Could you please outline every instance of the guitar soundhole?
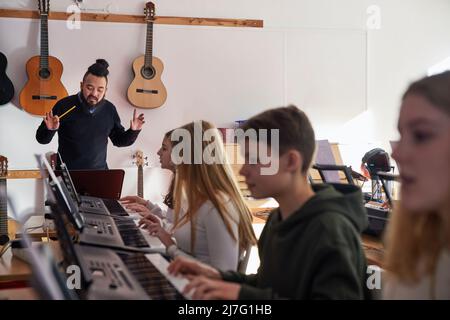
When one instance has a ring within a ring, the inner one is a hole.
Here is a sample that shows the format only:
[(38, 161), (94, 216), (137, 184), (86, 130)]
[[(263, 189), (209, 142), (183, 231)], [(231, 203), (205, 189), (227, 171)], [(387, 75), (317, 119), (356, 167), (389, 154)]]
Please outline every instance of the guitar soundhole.
[(50, 73), (49, 69), (45, 68), (41, 68), (39, 72), (39, 76), (43, 79), (48, 79), (50, 77)]
[(152, 79), (155, 75), (155, 71), (153, 67), (146, 67), (144, 66), (141, 70), (141, 72), (142, 76), (146, 79)]

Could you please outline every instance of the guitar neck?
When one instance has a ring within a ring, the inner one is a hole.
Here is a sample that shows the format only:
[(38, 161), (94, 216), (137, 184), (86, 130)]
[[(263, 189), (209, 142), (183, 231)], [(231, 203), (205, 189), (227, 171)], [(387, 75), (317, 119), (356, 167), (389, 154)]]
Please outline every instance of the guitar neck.
[(138, 192), (138, 196), (142, 198), (144, 197), (143, 182), (143, 168), (142, 166), (138, 166), (138, 183), (137, 188)]
[(147, 21), (147, 27), (146, 46), (144, 63), (145, 67), (151, 67), (152, 65), (152, 61), (153, 35), (153, 21), (149, 21), (148, 23)]
[(48, 15), (46, 14), (41, 14), (40, 18), (41, 20), (41, 36), (40, 43), (41, 41), (40, 50), (40, 68), (43, 69), (48, 69), (49, 65), (48, 60), (49, 53), (48, 34)]
[(0, 245), (3, 245), (2, 241), (3, 237), (8, 235), (8, 224), (7, 205), (7, 198), (6, 181), (8, 181), (4, 178), (0, 178)]

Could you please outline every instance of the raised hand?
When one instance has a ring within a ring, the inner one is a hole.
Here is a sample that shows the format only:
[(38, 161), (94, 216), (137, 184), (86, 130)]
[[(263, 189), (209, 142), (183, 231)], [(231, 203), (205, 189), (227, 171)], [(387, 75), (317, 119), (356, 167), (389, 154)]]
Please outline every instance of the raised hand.
[(48, 130), (56, 130), (58, 129), (60, 125), (60, 121), (58, 116), (53, 116), (53, 112), (51, 111), (47, 113), (45, 113), (44, 122), (45, 123)]
[(144, 123), (145, 123), (144, 118), (144, 114), (142, 113), (138, 116), (137, 117), (136, 109), (134, 109), (133, 116), (132, 120), (130, 120), (130, 129), (134, 131), (141, 130)]

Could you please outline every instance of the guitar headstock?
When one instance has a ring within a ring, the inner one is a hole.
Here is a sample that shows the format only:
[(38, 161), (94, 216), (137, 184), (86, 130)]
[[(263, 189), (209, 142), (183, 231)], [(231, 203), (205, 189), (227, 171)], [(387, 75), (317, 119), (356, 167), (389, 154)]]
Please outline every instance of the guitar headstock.
[(137, 150), (133, 156), (134, 160), (135, 158), (134, 165), (135, 163), (137, 167), (142, 167), (146, 165), (149, 165), (147, 164), (149, 163), (144, 161), (147, 160), (147, 157), (144, 157), (143, 151), (139, 150), (138, 151)]
[(154, 3), (150, 2), (147, 2), (144, 9), (145, 17), (146, 21), (154, 21), (155, 15), (155, 7)]
[(49, 0), (38, 0), (38, 4), (39, 14), (42, 15), (48, 15), (49, 13), (49, 6), (50, 8)]
[(0, 156), (0, 178), (6, 178), (8, 169), (8, 161), (6, 157), (2, 156)]

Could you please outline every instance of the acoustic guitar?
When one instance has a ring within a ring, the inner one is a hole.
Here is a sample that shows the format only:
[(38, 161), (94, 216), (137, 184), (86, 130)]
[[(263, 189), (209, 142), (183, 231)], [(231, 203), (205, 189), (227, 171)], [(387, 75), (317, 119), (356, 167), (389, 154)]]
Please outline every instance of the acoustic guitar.
[(42, 116), (51, 110), (57, 101), (67, 96), (68, 94), (60, 79), (61, 79), (63, 68), (61, 61), (54, 57), (49, 55), (48, 34), (48, 26), (49, 0), (38, 0), (39, 6), (39, 12), (41, 25), (40, 54), (29, 59), (26, 66), (28, 81), (22, 90), (19, 98), (20, 104), (24, 110), (31, 114)]
[(142, 151), (138, 150), (133, 156), (135, 160), (134, 164), (135, 163), (138, 169), (137, 190), (137, 195), (142, 198), (144, 198), (144, 190), (143, 183), (144, 185), (143, 176), (143, 167), (149, 163), (143, 161), (148, 159), (145, 157)]
[(7, 76), (6, 74), (7, 60), (6, 56), (1, 52), (0, 53), (0, 105), (3, 105), (9, 102), (13, 98), (14, 94), (14, 87), (11, 81)]
[(153, 25), (155, 14), (155, 5), (151, 2), (147, 2), (144, 10), (147, 24), (146, 50), (144, 55), (135, 59), (133, 63), (133, 69), (135, 77), (128, 89), (127, 95), (130, 103), (139, 108), (156, 108), (162, 106), (166, 100), (167, 96), (167, 92), (165, 87), (161, 80), (161, 77), (163, 69), (163, 64), (161, 60), (153, 55)]
[(8, 242), (15, 239), (17, 230), (19, 230), (20, 226), (18, 222), (12, 219), (8, 219), (7, 208), (7, 183), (8, 165), (8, 161), (6, 157), (0, 155), (0, 248), (3, 253), (5, 249), (7, 249)]

